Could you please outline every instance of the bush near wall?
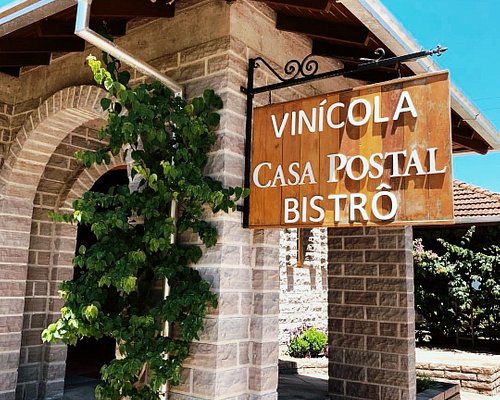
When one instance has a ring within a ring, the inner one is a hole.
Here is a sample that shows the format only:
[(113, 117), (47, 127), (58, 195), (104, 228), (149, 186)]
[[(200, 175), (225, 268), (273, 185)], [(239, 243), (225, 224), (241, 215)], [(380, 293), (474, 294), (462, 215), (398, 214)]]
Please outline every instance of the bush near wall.
[(416, 239), (414, 243), (415, 283), (416, 308), (421, 318), (417, 327), (418, 339), (431, 340), (435, 343), (449, 343), (452, 338), (458, 345), (461, 338), (467, 338), (474, 348), (477, 344), (477, 338), (487, 339), (490, 344), (498, 346), (500, 342), (500, 246), (493, 245), (478, 250), (483, 237), (474, 236), (475, 230), (473, 226), (455, 244), (442, 239), (437, 240), (441, 248), (433, 246), (437, 251), (429, 250), (424, 246), (422, 239)]
[(290, 356), (298, 358), (315, 358), (326, 353), (328, 338), (327, 334), (313, 327), (307, 328), (303, 327), (293, 334), (290, 342), (288, 348)]

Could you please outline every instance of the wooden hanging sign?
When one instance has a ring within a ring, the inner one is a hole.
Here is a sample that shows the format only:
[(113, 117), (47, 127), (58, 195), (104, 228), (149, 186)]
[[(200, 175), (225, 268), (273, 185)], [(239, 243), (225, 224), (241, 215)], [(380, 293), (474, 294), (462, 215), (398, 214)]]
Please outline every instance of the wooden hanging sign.
[(453, 207), (451, 157), (451, 122), (448, 72), (439, 72), (391, 81), (294, 101), (261, 107), (254, 110), (251, 163), (250, 228), (322, 227), (340, 227), (394, 225), (448, 224), (453, 222)]

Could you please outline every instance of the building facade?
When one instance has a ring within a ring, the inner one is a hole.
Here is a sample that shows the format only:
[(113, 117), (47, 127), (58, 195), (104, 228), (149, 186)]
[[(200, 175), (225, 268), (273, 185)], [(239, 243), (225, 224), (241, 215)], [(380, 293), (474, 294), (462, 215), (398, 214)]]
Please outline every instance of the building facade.
[[(88, 45), (83, 52), (60, 53), (54, 48), (50, 65), (30, 67), (19, 70), (18, 58), (0, 68), (0, 87), (0, 400), (60, 399), (64, 391), (67, 347), (61, 344), (42, 344), (40, 336), (43, 329), (58, 317), (62, 302), (57, 292), (60, 282), (72, 279), (77, 227), (51, 222), (47, 212), (69, 210), (74, 199), (93, 187), (96, 181), (111, 170), (122, 169), (126, 162), (118, 155), (110, 165), (86, 170), (74, 159), (75, 151), (97, 147), (97, 131), (105, 120), (99, 101), (104, 93), (93, 81), (84, 59), (90, 53), (98, 56), (101, 50)], [(175, 14), (165, 18), (134, 18), (127, 23), (127, 34), (115, 42), (182, 85), (187, 98), (198, 95), (206, 88), (213, 88), (224, 100), (218, 140), (211, 153), (207, 173), (228, 185), (243, 185), (246, 97), (239, 88), (246, 85), (248, 59), (259, 55), (278, 68), (292, 59), (304, 59), (318, 44), (313, 22), (330, 18), (329, 24), (339, 23), (338, 37), (329, 39), (333, 44), (352, 39), (358, 31), (402, 53), (391, 33), (382, 33), (382, 24), (356, 0), (333, 6), (334, 1), (295, 2), (225, 1), (219, 0), (175, 1)], [(328, 299), (328, 329), (330, 337), (330, 394), (332, 399), (415, 399), (413, 280), (411, 254), (411, 228), (361, 228), (328, 230), (328, 251), (319, 258), (329, 266), (315, 277), (315, 285)], [(280, 296), (293, 296), (293, 292), (280, 294), (280, 233), (276, 230), (251, 230), (242, 228), (242, 214), (238, 211), (209, 218), (219, 228), (219, 244), (206, 251), (196, 267), (219, 296), (219, 307), (207, 316), (200, 340), (192, 345), (192, 353), (182, 373), (182, 384), (171, 389), (170, 399), (200, 399), (269, 400), (277, 398)], [(290, 100), (357, 86), (365, 76), (344, 77), (255, 96), (255, 106)], [(29, 19), (0, 14), (1, 42), (23, 43), (16, 32), (23, 29), (31, 35), (32, 25), (56, 13), (70, 13), (72, 2), (58, 2), (57, 10), (41, 7)], [(479, 145), (494, 147), (500, 142), (494, 130), (471, 126), (471, 130), (479, 133)], [(321, 69), (333, 70), (345, 64), (331, 55), (321, 58)], [(258, 68), (255, 82), (260, 85), (274, 81), (274, 75)], [(468, 106), (453, 103), (456, 115), (467, 115)], [(132, 69), (133, 84), (149, 78)], [(340, 6), (348, 15), (340, 16), (331, 9)], [(65, 17), (57, 24), (61, 27), (73, 18)], [(46, 43), (38, 35), (31, 42)], [(455, 142), (456, 149), (463, 149), (463, 143)]]

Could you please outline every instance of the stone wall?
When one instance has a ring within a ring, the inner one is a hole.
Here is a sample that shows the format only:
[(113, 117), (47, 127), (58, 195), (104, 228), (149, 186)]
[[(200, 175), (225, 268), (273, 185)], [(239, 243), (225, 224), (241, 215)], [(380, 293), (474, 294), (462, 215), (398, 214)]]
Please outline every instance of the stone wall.
[(415, 322), (412, 245), (412, 228), (361, 228), (329, 229), (328, 237), (329, 255), (328, 274), (329, 332), (329, 392), (331, 400), (357, 399), (361, 400), (378, 399), (391, 400), (416, 399), (415, 350)]
[[(304, 327), (313, 326), (326, 332), (328, 323), (327, 296), (327, 229), (286, 229), (281, 231), (280, 238), (280, 352), (285, 353), (292, 334)], [(298, 247), (298, 234), (302, 230), (303, 244), (303, 260), (299, 260), (302, 266), (297, 267)]]
[(461, 386), (464, 391), (476, 393), (488, 396), (497, 396), (500, 392), (500, 365), (467, 365), (466, 359), (461, 365), (450, 361), (442, 363), (438, 362), (417, 362), (417, 376), (425, 376), (438, 381), (443, 381), (457, 383)]
[[(104, 119), (97, 100), (102, 94), (93, 84), (91, 75), (84, 63), (87, 54), (101, 52), (89, 46), (84, 53), (62, 55), (49, 65), (30, 69), (17, 78), (0, 76), (0, 84), (4, 90), (0, 94), (0, 150), (5, 161), (0, 168), (0, 338), (0, 400), (48, 398), (60, 398), (63, 390), (66, 353), (66, 346), (41, 344), (40, 331), (58, 316), (61, 301), (57, 294), (59, 282), (72, 276), (71, 262), (75, 241), (75, 230), (50, 222), (47, 217), (47, 210), (70, 208), (71, 200), (88, 189), (108, 169), (104, 167), (85, 173), (72, 157), (72, 150), (92, 148), (95, 144), (95, 130)], [(219, 227), (220, 239), (218, 246), (207, 250), (197, 267), (220, 297), (219, 307), (207, 316), (202, 337), (192, 347), (193, 354), (182, 373), (182, 385), (172, 390), (172, 399), (276, 399), (279, 322), (280, 275), (279, 268), (279, 231), (243, 230), (241, 212), (231, 214), (206, 216)], [(225, 103), (218, 134), (218, 140), (211, 153), (207, 173), (228, 185), (242, 185), (244, 172), (245, 98), (239, 88), (246, 84), (247, 59), (260, 54), (278, 69), (291, 59), (301, 59), (311, 52), (311, 42), (306, 37), (275, 30), (276, 15), (262, 3), (241, 0), (231, 5), (222, 0), (178, 1), (176, 17), (169, 20), (148, 20), (135, 25), (125, 37), (117, 39), (117, 43), (185, 86), (186, 97), (198, 95), (206, 88), (214, 88), (221, 96)], [(310, 251), (320, 255), (320, 259), (306, 258), (306, 267), (292, 270), (281, 297), (295, 296), (292, 286), (303, 291), (308, 299), (316, 299), (305, 313), (317, 312), (324, 321), (326, 277), (323, 266), (325, 255), (314, 251), (315, 246), (321, 246), (325, 236), (313, 234)], [(285, 101), (352, 86), (349, 80), (338, 78), (333, 81), (272, 92), (271, 102)], [(270, 72), (259, 69), (256, 74), (256, 85), (268, 84), (275, 79)], [(324, 59), (320, 64), (325, 70), (340, 67), (339, 63)], [(255, 106), (267, 104), (270, 98), (265, 94), (255, 97)], [(145, 77), (131, 70), (134, 84), (143, 81)], [(188, 236), (180, 239), (188, 242), (193, 239)], [(111, 168), (123, 161), (115, 160)]]
[(8, 146), (11, 141), (11, 129), (10, 129), (12, 114), (12, 106), (5, 104), (0, 103), (0, 169), (3, 164), (7, 153)]

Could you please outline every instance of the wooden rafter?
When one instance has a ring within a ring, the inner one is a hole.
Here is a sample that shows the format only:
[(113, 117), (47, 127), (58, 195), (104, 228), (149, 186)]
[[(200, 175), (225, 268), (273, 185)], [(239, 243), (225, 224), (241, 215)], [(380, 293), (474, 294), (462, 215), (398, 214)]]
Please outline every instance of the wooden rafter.
[(379, 70), (371, 70), (369, 71), (364, 71), (352, 73), (349, 74), (345, 77), (356, 79), (370, 83), (375, 83), (382, 82), (390, 80), (397, 79), (400, 75), (396, 72), (391, 72)]
[(369, 39), (369, 33), (368, 29), (364, 27), (334, 23), (328, 21), (311, 19), (279, 13), (278, 13), (276, 26), (278, 29), (288, 31), (305, 34), (314, 38), (321, 38), (337, 42), (363, 44)]
[[(38, 29), (40, 36), (46, 36), (50, 37), (55, 36), (64, 36), (69, 37), (74, 36), (75, 23), (72, 21), (65, 21), (52, 19), (48, 19), (41, 22)], [(126, 28), (127, 20), (111, 20), (107, 21), (100, 19), (95, 19), (95, 18), (90, 21), (90, 28), (97, 32), (101, 32), (105, 28), (107, 33), (113, 36), (122, 36), (126, 34)]]
[(358, 47), (335, 43), (318, 40), (313, 40), (312, 53), (317, 55), (322, 56), (337, 58), (375, 58), (374, 50), (364, 47)]
[(131, 18), (138, 17), (145, 17), (166, 18), (173, 17), (175, 13), (175, 4), (168, 4), (164, 1), (159, 1), (153, 2), (149, 1), (127, 0), (95, 0), (92, 4), (91, 13), (93, 17), (127, 17)]
[(11, 76), (18, 77), (20, 76), (20, 67), (0, 67), (0, 72)]
[(489, 151), (490, 147), (489, 145), (480, 139), (476, 138), (469, 138), (461, 136), (462, 135), (452, 134), (452, 140), (453, 142), (462, 146), (470, 150), (477, 152), (481, 154), (485, 154)]
[(281, 6), (291, 6), (300, 9), (312, 10), (323, 11), (327, 10), (329, 6), (330, 0), (268, 0), (263, 2), (268, 4), (272, 6), (274, 5)]
[(0, 40), (0, 53), (29, 53), (52, 52), (64, 52), (83, 51), (85, 48), (85, 40), (76, 37), (72, 38), (71, 37), (55, 38), (20, 38), (10, 37)]
[(47, 52), (45, 53), (1, 53), (0, 62), (0, 67), (16, 67), (23, 66), (46, 65), (50, 65), (51, 53)]

